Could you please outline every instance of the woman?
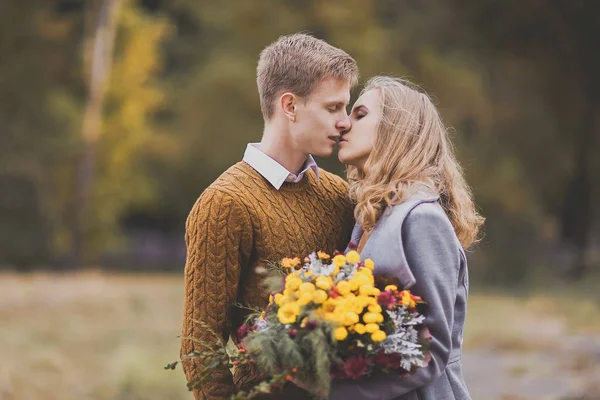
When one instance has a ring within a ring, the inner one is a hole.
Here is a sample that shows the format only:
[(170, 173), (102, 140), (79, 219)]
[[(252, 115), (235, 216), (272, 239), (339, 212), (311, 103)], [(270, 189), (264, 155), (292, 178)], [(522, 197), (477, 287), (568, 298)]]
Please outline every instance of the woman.
[(374, 260), (379, 274), (394, 274), (404, 288), (409, 288), (427, 302), (426, 322), (431, 333), (431, 360), (428, 366), (405, 378), (390, 374), (376, 374), (366, 379), (333, 383), (329, 398), (333, 400), (425, 399), (429, 400), (470, 399), (462, 374), (461, 352), (468, 288), (467, 262), (464, 250), (476, 241), (478, 231), (484, 219), (477, 213), (470, 191), (455, 157), (444, 124), (429, 97), (402, 80), (388, 77), (375, 77), (368, 82), (351, 113), (352, 129), (340, 139), (339, 161), (347, 165), (351, 199), (356, 203), (355, 216), (357, 221), (352, 237), (353, 242), (358, 243), (363, 256)]

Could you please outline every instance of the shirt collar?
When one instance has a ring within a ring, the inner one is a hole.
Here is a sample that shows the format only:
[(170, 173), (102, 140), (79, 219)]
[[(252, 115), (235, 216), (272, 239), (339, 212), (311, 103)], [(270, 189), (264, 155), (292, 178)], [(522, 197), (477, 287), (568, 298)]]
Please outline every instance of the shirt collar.
[(296, 183), (301, 181), (308, 170), (311, 169), (315, 172), (317, 179), (319, 179), (319, 169), (314, 159), (311, 154), (306, 161), (303, 170), (297, 175), (290, 172), (280, 164), (258, 148), (259, 143), (251, 143), (247, 145), (244, 155), (243, 161), (247, 163), (267, 180), (279, 191), (284, 182), (289, 182)]

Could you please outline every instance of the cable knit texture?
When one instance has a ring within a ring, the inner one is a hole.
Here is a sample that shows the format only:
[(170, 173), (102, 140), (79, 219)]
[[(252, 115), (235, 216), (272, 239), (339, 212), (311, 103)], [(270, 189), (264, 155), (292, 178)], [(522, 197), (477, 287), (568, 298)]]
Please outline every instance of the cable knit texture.
[[(185, 269), (185, 296), (183, 330), (183, 337), (196, 337), (205, 342), (214, 343), (214, 337), (193, 320), (207, 324), (226, 341), (231, 337), (237, 343), (235, 333), (248, 313), (232, 304), (238, 302), (248, 306), (264, 308), (268, 302), (268, 295), (262, 287), (260, 275), (256, 274), (254, 267), (286, 257), (303, 257), (313, 251), (322, 250), (330, 253), (346, 248), (353, 225), (353, 210), (348, 198), (346, 181), (321, 169), (319, 181), (313, 171), (308, 171), (300, 183), (284, 183), (279, 192), (246, 162), (239, 162), (225, 172), (202, 193), (189, 214), (186, 225), (187, 259)], [(227, 368), (213, 370), (209, 383), (194, 391), (196, 400), (227, 400), (236, 390), (249, 388), (260, 378), (252, 368), (237, 368), (233, 376)], [(291, 384), (287, 384), (282, 394), (268, 398), (308, 398), (307, 394)], [(197, 377), (201, 370), (198, 361), (188, 360), (182, 364), (188, 381)], [(189, 340), (182, 340), (181, 355), (190, 354), (194, 349), (200, 350), (199, 345)]]

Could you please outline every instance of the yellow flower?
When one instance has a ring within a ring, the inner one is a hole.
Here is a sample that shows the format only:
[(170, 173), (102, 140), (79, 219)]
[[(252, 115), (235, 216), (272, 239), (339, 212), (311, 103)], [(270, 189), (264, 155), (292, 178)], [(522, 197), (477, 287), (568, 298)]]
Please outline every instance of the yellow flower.
[(336, 285), (337, 289), (340, 294), (344, 295), (349, 293), (351, 289), (350, 290), (350, 285), (347, 281), (343, 280), (342, 280)]
[(368, 308), (369, 312), (376, 313), (381, 313), (382, 311), (382, 309), (380, 305), (378, 304), (372, 304), (374, 305), (369, 305)]
[(368, 296), (372, 293), (373, 287), (371, 284), (363, 284), (362, 286), (361, 284), (359, 291), (360, 295), (367, 296)]
[(325, 290), (330, 290), (332, 286), (332, 281), (330, 277), (324, 276), (319, 276), (318, 278), (317, 276), (315, 283), (318, 288)]
[(405, 290), (401, 292), (401, 297), (402, 295), (401, 301), (403, 306), (408, 308), (412, 308), (416, 306), (416, 303), (412, 298), (409, 291)]
[(365, 325), (365, 331), (368, 333), (373, 333), (379, 330), (379, 326), (377, 324), (373, 323), (369, 323)]
[(354, 277), (358, 282), (359, 283), (359, 287), (362, 285), (371, 283), (370, 280), (369, 276), (363, 273), (356, 273)]
[(372, 289), (370, 294), (375, 297), (377, 297), (381, 292), (378, 288), (374, 288)]
[(333, 262), (335, 266), (340, 267), (344, 266), (346, 263), (346, 258), (345, 256), (340, 254), (341, 255), (337, 255), (333, 258)]
[(364, 325), (360, 323), (356, 323), (353, 327), (354, 331), (357, 333), (361, 335), (365, 333), (365, 327)]
[(355, 297), (355, 296), (350, 297), (351, 292), (348, 296), (344, 298), (345, 305), (349, 311), (351, 311), (357, 314), (358, 314), (362, 313), (364, 306), (361, 301), (359, 297)]
[(265, 311), (262, 311), (259, 317), (260, 320), (261, 318), (261, 320), (265, 318)]
[(317, 304), (321, 304), (327, 300), (328, 296), (326, 292), (322, 290), (316, 290), (314, 293), (313, 298), (313, 302)]
[(338, 316), (338, 319), (343, 320), (344, 316), (348, 310), (345, 304), (343, 303), (339, 303), (333, 312)]
[(306, 326), (306, 322), (307, 324), (308, 319), (306, 316), (301, 322), (300, 326), (301, 328), (305, 328)]
[(356, 297), (356, 295), (350, 291), (342, 296), (344, 297), (342, 298), (347, 299), (355, 299)]
[(313, 292), (302, 292), (300, 296), (297, 301), (297, 304), (301, 306), (302, 306), (306, 305), (312, 301), (314, 297)]
[(286, 258), (282, 259), (281, 264), (282, 267), (287, 268), (292, 268), (300, 264), (300, 260), (297, 256), (296, 258)]
[(359, 315), (351, 311), (349, 311), (344, 314), (343, 323), (344, 325), (349, 326), (353, 325), (359, 322)]
[(305, 282), (301, 284), (300, 285), (298, 290), (301, 292), (313, 292), (316, 290), (314, 284), (310, 282)]
[(361, 284), (361, 280), (360, 280), (355, 277), (352, 278), (347, 281), (350, 283), (350, 287), (351, 291), (357, 291)]
[(323, 314), (322, 318), (328, 321), (335, 322), (339, 322), (339, 318), (337, 314), (329, 312)]
[(366, 258), (364, 262), (364, 266), (370, 270), (371, 272), (374, 269), (375, 265), (372, 259)]
[(293, 291), (299, 288), (299, 287), (302, 283), (301, 279), (293, 275), (289, 275), (286, 279), (285, 288)]
[(368, 306), (371, 305), (371, 298), (367, 296), (360, 295), (358, 296), (357, 297), (357, 301), (359, 305), (363, 308)]
[(371, 338), (375, 343), (383, 341), (386, 337), (386, 335), (384, 331), (379, 330), (373, 333), (372, 332)]
[(361, 284), (373, 284), (374, 282), (374, 277), (370, 274), (369, 274), (365, 272), (364, 271), (365, 268), (363, 266), (360, 270), (355, 273), (355, 278), (360, 280)]
[(382, 315), (380, 314), (375, 313), (371, 312), (369, 312), (364, 315), (363, 316), (363, 321), (368, 324), (375, 323), (377, 323), (379, 319), (378, 315)]
[(334, 336), (335, 340), (339, 341), (343, 341), (348, 336), (348, 332), (346, 328), (344, 327), (336, 327), (334, 331)]
[(360, 263), (360, 255), (357, 251), (353, 250), (350, 250), (346, 255), (346, 261), (351, 264), (356, 264)]
[(340, 267), (338, 266), (336, 266), (333, 271), (331, 275), (333, 277), (337, 276), (338, 275), (340, 271)]
[(279, 298), (279, 303), (276, 302), (276, 304), (280, 306), (291, 302), (293, 301), (293, 298), (289, 296), (284, 295)]
[(279, 321), (283, 324), (290, 324), (295, 322), (298, 315), (300, 311), (300, 306), (295, 303), (289, 303), (280, 307), (278, 311), (278, 317)]
[(279, 305), (281, 304), (281, 300), (284, 296), (282, 295), (284, 294), (278, 293), (274, 296), (274, 300), (275, 304)]
[(307, 270), (306, 272), (305, 270), (305, 276), (308, 277), (312, 276), (313, 272), (311, 270)]
[(324, 252), (320, 251), (318, 251), (317, 255), (319, 259), (323, 260), (327, 260), (330, 259), (330, 255)]
[(397, 286), (395, 285), (387, 285), (384, 290), (386, 291), (390, 290), (388, 291), (394, 291), (398, 290)]
[(270, 294), (269, 297), (269, 303), (272, 303), (274, 299), (273, 294)]
[(329, 298), (321, 305), (322, 310), (326, 313), (330, 313), (334, 312), (339, 302), (337, 299)]

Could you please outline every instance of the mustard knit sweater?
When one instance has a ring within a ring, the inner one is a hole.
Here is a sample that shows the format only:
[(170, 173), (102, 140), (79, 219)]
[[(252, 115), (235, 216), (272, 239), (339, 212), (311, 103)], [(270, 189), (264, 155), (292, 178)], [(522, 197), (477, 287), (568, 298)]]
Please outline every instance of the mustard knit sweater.
[[(346, 181), (335, 175), (320, 169), (318, 181), (313, 170), (308, 171), (300, 183), (286, 183), (278, 190), (243, 160), (231, 167), (203, 192), (190, 212), (186, 225), (187, 259), (185, 269), (185, 296), (183, 330), (183, 337), (195, 337), (213, 344), (214, 337), (192, 320), (202, 321), (219, 334), (226, 343), (230, 336), (237, 343), (236, 332), (247, 313), (232, 303), (238, 302), (248, 306), (264, 308), (268, 302), (268, 295), (261, 287), (261, 277), (255, 271), (256, 266), (278, 261), (284, 257), (303, 257), (314, 251), (322, 250), (331, 254), (335, 250), (345, 250), (353, 225), (353, 209), (348, 198)], [(237, 369), (233, 376), (227, 368), (212, 371), (210, 383), (193, 392), (197, 400), (225, 400), (239, 388), (246, 389), (256, 381), (258, 375), (249, 369)], [(188, 360), (182, 364), (189, 382), (201, 372), (197, 361)], [(191, 341), (182, 339), (181, 354), (188, 354), (199, 346)]]

